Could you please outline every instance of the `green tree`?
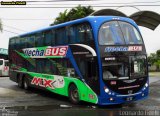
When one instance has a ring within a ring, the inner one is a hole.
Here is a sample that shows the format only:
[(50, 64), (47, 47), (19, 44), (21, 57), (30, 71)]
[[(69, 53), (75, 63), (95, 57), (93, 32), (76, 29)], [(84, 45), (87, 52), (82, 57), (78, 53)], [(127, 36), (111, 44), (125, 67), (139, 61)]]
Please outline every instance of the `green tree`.
[(156, 53), (157, 57), (160, 58), (160, 50), (157, 50)]
[(156, 53), (157, 58), (155, 64), (157, 68), (158, 72), (160, 69), (160, 50), (157, 50)]
[(52, 25), (62, 23), (67, 21), (68, 19), (68, 14), (66, 9), (64, 12), (60, 12), (58, 17), (55, 19), (54, 24), (50, 24)]
[(68, 21), (73, 20), (85, 17), (89, 15), (94, 12), (94, 11), (91, 6), (85, 7), (80, 5), (76, 7), (71, 9), (69, 13), (68, 12), (69, 19), (70, 20)]
[(158, 60), (153, 64), (156, 65), (156, 70), (159, 71), (160, 69), (160, 60)]
[(66, 9), (63, 13), (61, 11), (59, 15), (51, 25), (53, 25), (57, 24), (62, 23), (73, 20), (85, 17), (89, 15), (94, 12), (93, 8), (90, 6), (85, 7), (80, 5), (76, 7), (71, 9), (68, 13)]
[(151, 53), (148, 57), (148, 62), (153, 65), (154, 65), (154, 64), (157, 60), (157, 55), (155, 53)]
[(159, 71), (160, 69), (160, 50), (157, 50), (156, 53), (151, 53), (148, 57), (148, 62), (151, 64), (156, 66), (156, 70)]

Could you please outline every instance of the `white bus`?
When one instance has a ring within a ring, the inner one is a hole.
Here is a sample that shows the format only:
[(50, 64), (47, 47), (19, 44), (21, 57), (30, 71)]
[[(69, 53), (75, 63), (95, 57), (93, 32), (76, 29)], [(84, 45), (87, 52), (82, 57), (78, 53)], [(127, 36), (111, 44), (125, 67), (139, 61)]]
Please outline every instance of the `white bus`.
[(0, 59), (0, 76), (9, 76), (9, 61), (4, 59)]

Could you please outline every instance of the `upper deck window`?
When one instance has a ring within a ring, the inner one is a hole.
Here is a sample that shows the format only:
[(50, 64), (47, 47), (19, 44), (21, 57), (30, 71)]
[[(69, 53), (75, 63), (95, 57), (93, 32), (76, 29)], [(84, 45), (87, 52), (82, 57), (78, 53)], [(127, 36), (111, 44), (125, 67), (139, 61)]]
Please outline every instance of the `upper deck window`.
[(119, 22), (120, 26), (124, 36), (126, 43), (127, 44), (142, 44), (142, 39), (139, 33), (136, 28), (131, 25), (131, 24), (124, 22)]
[(113, 22), (108, 22), (103, 24), (100, 29), (99, 34), (99, 44), (102, 45), (109, 45), (120, 44), (124, 44), (124, 41), (122, 33), (120, 29), (120, 27), (118, 23), (116, 22), (118, 21), (111, 21)]
[(117, 21), (110, 21), (112, 22), (107, 22), (102, 25), (99, 31), (99, 44), (102, 45), (116, 45), (133, 44), (142, 44), (142, 39), (139, 33), (135, 27), (134, 27), (130, 24), (125, 22)]

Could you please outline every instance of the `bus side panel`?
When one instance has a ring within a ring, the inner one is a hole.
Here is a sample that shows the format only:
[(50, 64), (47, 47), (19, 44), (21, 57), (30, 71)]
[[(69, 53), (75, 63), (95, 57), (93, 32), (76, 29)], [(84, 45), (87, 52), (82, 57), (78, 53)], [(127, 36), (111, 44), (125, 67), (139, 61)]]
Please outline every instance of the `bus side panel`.
[(10, 69), (9, 74), (10, 80), (15, 81), (13, 82), (18, 82), (17, 79), (17, 74), (19, 74), (15, 71), (11, 71)]
[(36, 73), (29, 73), (28, 71), (28, 76), (24, 77), (29, 79), (29, 84), (33, 87), (35, 87), (41, 89), (45, 89), (54, 93), (61, 94), (59, 95), (69, 96), (68, 93), (68, 91), (70, 84), (75, 84), (77, 86), (79, 94), (80, 100), (89, 102), (97, 104), (98, 100), (98, 98), (97, 96), (89, 86), (80, 80), (76, 78), (60, 76), (58, 75), (52, 75)]
[(68, 92), (70, 84), (74, 84), (76, 85), (78, 89), (79, 95), (80, 100), (89, 102), (97, 104), (98, 100), (97, 96), (89, 86), (80, 80), (75, 78), (69, 77), (64, 77), (64, 87), (62, 88), (57, 88), (53, 90), (49, 89), (49, 90), (54, 92), (55, 93), (62, 94), (60, 95), (70, 96), (68, 95), (69, 91)]

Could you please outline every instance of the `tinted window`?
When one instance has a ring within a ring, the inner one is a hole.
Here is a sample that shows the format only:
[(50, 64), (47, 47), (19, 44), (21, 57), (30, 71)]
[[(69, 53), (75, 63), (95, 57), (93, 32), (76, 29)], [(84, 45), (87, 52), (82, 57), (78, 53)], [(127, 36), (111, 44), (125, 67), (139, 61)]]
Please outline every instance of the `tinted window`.
[(9, 66), (9, 62), (7, 61), (5, 61), (5, 66)]
[(26, 38), (22, 37), (21, 39), (20, 37), (20, 44), (21, 42), (20, 47), (22, 49), (27, 47), (27, 43), (26, 45), (27, 41), (26, 43)]
[(143, 44), (142, 39), (139, 33), (135, 27), (128, 23), (119, 21), (118, 22), (116, 21), (110, 21), (112, 22), (107, 22), (102, 25), (99, 31), (99, 44), (102, 45), (113, 45), (117, 44), (115, 45), (121, 44), (119, 45), (128, 44)]
[(0, 65), (3, 65), (3, 60), (0, 60)]
[(92, 30), (90, 25), (87, 23), (82, 23), (84, 24), (80, 24), (71, 26), (68, 28), (67, 29), (68, 40), (70, 44), (75, 43), (86, 43), (84, 44), (90, 43), (91, 40), (93, 40)]
[(93, 39), (92, 35), (92, 31), (89, 25), (85, 23), (83, 24), (81, 24), (77, 26), (76, 31), (77, 29), (77, 35), (76, 33), (77, 36), (76, 37), (78, 41), (76, 42), (81, 43), (85, 43), (90, 40)]
[(52, 74), (57, 75), (58, 73), (57, 66), (56, 68), (55, 62), (50, 59), (46, 59), (45, 61), (44, 68), (44, 73), (48, 74)]
[(103, 24), (100, 29), (99, 34), (99, 44), (102, 45), (110, 45), (119, 44), (123, 44), (125, 43), (124, 40), (122, 33), (120, 29), (120, 27), (117, 21), (111, 21), (113, 22), (108, 22)]
[(119, 22), (124, 36), (125, 40), (127, 44), (142, 44), (142, 39), (139, 33), (135, 27), (128, 23), (124, 22)]
[[(31, 61), (27, 63), (27, 67), (28, 71), (33, 72), (37, 71), (36, 70), (36, 66), (35, 62), (36, 64), (35, 59), (28, 59), (28, 61)], [(18, 62), (19, 62), (19, 61), (18, 60)]]
[(76, 29), (76, 33), (77, 37), (76, 35), (77, 41), (79, 43), (84, 43), (85, 41), (85, 26), (83, 25), (78, 25)]
[(36, 71), (39, 73), (44, 73), (44, 68), (45, 64), (44, 59), (36, 59)]
[(56, 34), (55, 35), (55, 30), (52, 30), (51, 34), (52, 32), (52, 38), (51, 42), (54, 47), (55, 44), (55, 40), (56, 42), (55, 38)]
[(28, 47), (31, 48), (35, 46), (35, 37), (34, 36), (30, 36), (27, 38), (28, 42)]
[(66, 59), (65, 58), (61, 59), (54, 59), (50, 61), (54, 64), (53, 65), (57, 68), (57, 74), (59, 75), (71, 77), (77, 77), (77, 75), (74, 68), (73, 67), (69, 60), (70, 59)]
[(65, 28), (60, 28), (62, 29), (57, 29), (56, 32), (56, 44), (58, 45), (62, 45), (67, 43), (66, 32), (65, 33)]
[(98, 66), (97, 59), (92, 58), (90, 59), (91, 58), (86, 59), (82, 58), (76, 58), (76, 61), (80, 71), (82, 75), (86, 81), (91, 81), (91, 79), (98, 79)]
[(38, 33), (35, 35), (35, 39), (36, 45), (35, 43), (36, 47), (40, 47), (44, 46), (44, 33), (40, 32), (42, 33)]
[(13, 38), (12, 40), (11, 38), (9, 44), (10, 46), (9, 45), (10, 49), (14, 49), (15, 47), (15, 39)]
[(78, 59), (79, 61), (78, 60), (79, 68), (83, 77), (85, 77), (87, 73), (87, 71), (86, 64), (84, 60)]
[(102, 66), (103, 70), (103, 78), (104, 80), (111, 79), (125, 79), (123, 78), (128, 79), (129, 77), (129, 64), (128, 57), (124, 56), (126, 57), (120, 57), (114, 60), (107, 62), (107, 61), (103, 59), (102, 64), (103, 68)]
[(86, 26), (86, 35), (85, 40), (86, 38), (87, 42), (93, 40), (92, 29), (89, 24), (85, 24)]
[(16, 42), (15, 47), (16, 49), (20, 49), (20, 38), (16, 38), (15, 41)]
[(146, 66), (147, 68), (146, 63), (146, 56), (142, 56), (144, 55), (140, 56), (134, 56), (130, 57), (131, 69), (131, 77), (135, 78), (133, 77), (138, 77), (141, 76), (139, 77), (143, 76), (142, 77), (146, 75), (147, 75), (147, 70)]
[(49, 31), (45, 32), (45, 46), (49, 46), (54, 45), (55, 41), (55, 36), (54, 31)]
[(75, 26), (70, 26), (72, 27), (67, 28), (67, 32), (68, 42), (69, 43), (71, 44), (76, 43), (76, 39), (75, 30)]

